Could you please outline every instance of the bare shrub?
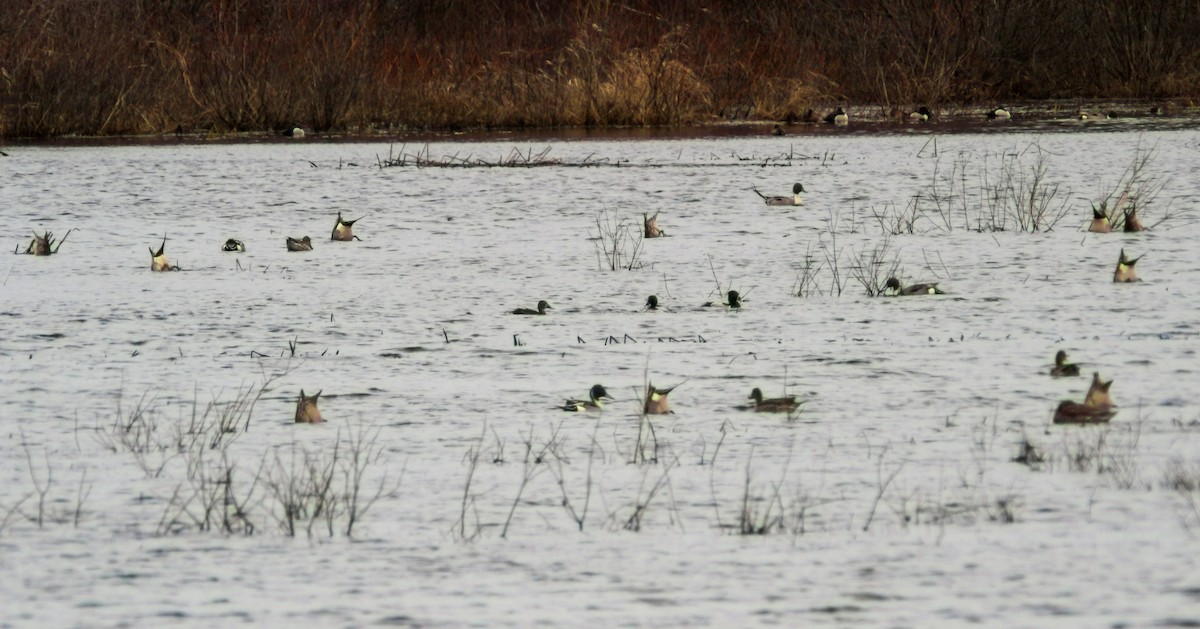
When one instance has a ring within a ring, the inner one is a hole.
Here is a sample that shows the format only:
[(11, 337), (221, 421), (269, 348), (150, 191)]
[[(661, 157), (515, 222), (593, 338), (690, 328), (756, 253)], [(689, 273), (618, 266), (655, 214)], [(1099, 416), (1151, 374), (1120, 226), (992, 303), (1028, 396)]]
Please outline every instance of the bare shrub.
[(899, 268), (899, 259), (898, 252), (892, 250), (892, 244), (889, 237), (885, 236), (882, 241), (877, 243), (869, 249), (857, 253), (851, 252), (852, 265), (851, 270), (851, 276), (862, 285), (869, 297), (873, 297), (884, 294), (888, 278), (897, 276)]
[(643, 243), (644, 234), (640, 222), (627, 218), (615, 219), (607, 209), (595, 216), (595, 232), (589, 231), (590, 240), (594, 243), (599, 269), (612, 271), (642, 269), (643, 265), (638, 259)]

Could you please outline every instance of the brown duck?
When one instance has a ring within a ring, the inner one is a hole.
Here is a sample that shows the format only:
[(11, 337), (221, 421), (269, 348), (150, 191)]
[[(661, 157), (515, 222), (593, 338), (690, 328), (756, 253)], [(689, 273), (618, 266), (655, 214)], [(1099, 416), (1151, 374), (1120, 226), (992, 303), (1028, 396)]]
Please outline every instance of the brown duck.
[(318, 399), (321, 394), (321, 391), (310, 397), (305, 395), (302, 389), (297, 403), (295, 415), (295, 423), (319, 423), (324, 421), (318, 408)]
[(1077, 403), (1070, 400), (1062, 400), (1054, 412), (1053, 422), (1057, 424), (1068, 423), (1073, 424), (1104, 423), (1109, 421), (1115, 414), (1109, 391), (1113, 381), (1103, 382), (1096, 371), (1092, 383), (1083, 403)]

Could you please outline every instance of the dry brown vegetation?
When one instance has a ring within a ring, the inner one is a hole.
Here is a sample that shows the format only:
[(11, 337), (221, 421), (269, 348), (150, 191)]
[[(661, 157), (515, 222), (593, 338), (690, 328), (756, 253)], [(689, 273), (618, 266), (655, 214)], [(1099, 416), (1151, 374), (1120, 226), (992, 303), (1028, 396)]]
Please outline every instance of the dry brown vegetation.
[(982, 103), (1049, 98), (1187, 98), (1200, 93), (1200, 49), (1191, 42), (1200, 28), (1200, 13), (1186, 0), (897, 0), (887, 2), (776, 0), (749, 3), (730, 0), (599, 0), (466, 2), (461, 0), (8, 0), (0, 14), (0, 136), (11, 137), (172, 132), (272, 131), (294, 124), (319, 131), (590, 125), (669, 125), (739, 117), (782, 119), (841, 101), (903, 107), (913, 104)]

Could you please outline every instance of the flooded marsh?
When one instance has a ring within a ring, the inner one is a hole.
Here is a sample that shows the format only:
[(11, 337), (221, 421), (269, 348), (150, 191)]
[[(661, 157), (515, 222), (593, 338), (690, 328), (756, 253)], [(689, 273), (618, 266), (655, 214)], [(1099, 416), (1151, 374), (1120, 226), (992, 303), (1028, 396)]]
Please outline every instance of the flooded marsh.
[[(0, 231), (17, 250), (0, 269), (0, 598), (0, 626), (500, 626), (963, 625), (1176, 626), (1200, 620), (1200, 399), (1200, 226), (1196, 212), (1200, 126), (1131, 124), (863, 132), (828, 128), (787, 136), (714, 134), (675, 138), (480, 139), (408, 145), (304, 139), (244, 143), (95, 146), (9, 146), (0, 162)], [(1060, 400), (1083, 401), (1096, 371), (1110, 387), (1115, 414), (1106, 425), (1053, 425)], [(1094, 205), (1113, 208), (1131, 190), (1146, 232), (1088, 233)], [(892, 274), (904, 285), (935, 282), (945, 294), (877, 297)], [(36, 234), (69, 232), (54, 256), (20, 255)], [(797, 396), (798, 411), (753, 413), (752, 389), (766, 398)], [(644, 415), (646, 386), (672, 390), (668, 414)], [(562, 411), (567, 399), (585, 401), (596, 383), (607, 391), (600, 410)], [(1137, 262), (1138, 283), (1112, 282), (1121, 251)], [(301, 391), (319, 394), (319, 419), (299, 423)], [(1050, 377), (1059, 349), (1081, 367), (1079, 376)], [(759, 195), (787, 197), (802, 183), (803, 206), (770, 206)], [(430, 163), (379, 167), (386, 158), (421, 151)], [(150, 272), (159, 245), (178, 272)], [(353, 240), (335, 240), (338, 216), (353, 223)], [(287, 240), (308, 237), (312, 250), (289, 251)], [(648, 215), (665, 236), (642, 238)], [(503, 167), (515, 154), (534, 164)]]

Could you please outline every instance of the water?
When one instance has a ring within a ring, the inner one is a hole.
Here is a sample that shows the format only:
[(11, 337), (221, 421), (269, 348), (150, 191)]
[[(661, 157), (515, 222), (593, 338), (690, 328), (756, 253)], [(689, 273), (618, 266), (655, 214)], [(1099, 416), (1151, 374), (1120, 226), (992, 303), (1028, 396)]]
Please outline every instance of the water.
[[(515, 626), (946, 625), (1169, 625), (1200, 616), (1194, 501), (1162, 485), (1171, 470), (1200, 470), (1196, 353), (1200, 328), (1196, 236), (1197, 131), (1190, 125), (1111, 124), (951, 134), (826, 132), (780, 138), (729, 135), (628, 140), (532, 139), (429, 143), (428, 157), (502, 161), (516, 150), (587, 167), (376, 168), (388, 144), (300, 142), (157, 146), (9, 147), (0, 188), (1, 232), (23, 248), (34, 230), (73, 231), (55, 257), (12, 256), (1, 270), (0, 491), (0, 626), (277, 625)], [(964, 163), (968, 190), (979, 190), (981, 168), (995, 178), (1007, 154), (1028, 172), (1039, 151), (1069, 213), (1052, 231), (980, 233), (964, 229), (956, 209), (953, 229), (885, 237), (872, 214), (898, 210)], [(346, 538), (346, 513), (284, 535), (278, 479), (305, 478), (304, 461), (329, 464), (340, 440), (334, 485), (341, 491), (355, 435), (365, 462), (362, 499), (377, 497)], [(1155, 151), (1145, 175), (1162, 185), (1142, 217), (1157, 228), (1140, 234), (1086, 234), (1091, 202), (1112, 191), (1139, 150)], [(886, 243), (906, 281), (941, 281), (944, 297), (869, 298), (852, 276), (853, 257)], [(667, 238), (643, 242), (636, 270), (599, 271), (596, 221), (634, 220), (656, 211)], [(1052, 426), (1049, 419), (1059, 399), (1082, 399), (1093, 370), (1109, 380), (1119, 411), (1109, 428)], [(657, 463), (631, 464), (639, 436), (638, 399), (646, 379), (673, 391), (673, 415), (653, 418)], [(202, 432), (228, 446), (180, 448), (196, 415), (262, 394), (229, 433)], [(200, 528), (203, 488), (215, 491), (214, 513), (232, 514), (218, 472), (230, 469), (244, 514), (232, 535)], [(807, 400), (794, 419), (738, 410), (754, 386)], [(554, 408), (599, 382), (618, 398), (601, 414), (570, 415)], [(322, 426), (291, 423), (299, 390), (321, 393)], [(1139, 285), (1113, 285), (1111, 275), (1120, 249), (1143, 259)], [(766, 207), (750, 188), (785, 195), (797, 180), (809, 191), (803, 208)], [(1046, 375), (1057, 348), (1082, 364), (1085, 377), (1055, 381)], [(148, 251), (164, 238), (180, 273), (150, 273)], [(337, 212), (357, 222), (361, 243), (328, 242)], [(732, 288), (746, 296), (742, 311), (698, 307)], [(807, 254), (820, 266), (811, 295), (794, 296)], [(1047, 459), (1037, 470), (1012, 461), (1025, 438)], [(737, 535), (744, 506), (768, 535)], [(554, 307), (545, 318), (509, 315), (542, 299)], [(288, 253), (283, 239), (311, 235), (315, 252)], [(227, 237), (245, 241), (244, 255), (220, 251)], [(841, 294), (825, 251), (838, 250)], [(665, 311), (640, 311), (649, 294), (657, 294)]]

